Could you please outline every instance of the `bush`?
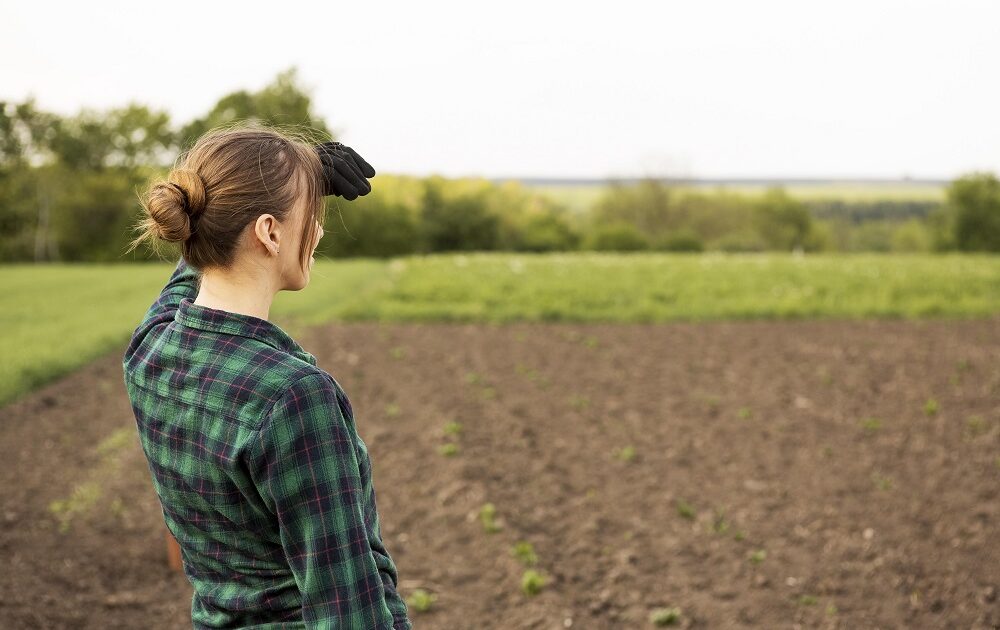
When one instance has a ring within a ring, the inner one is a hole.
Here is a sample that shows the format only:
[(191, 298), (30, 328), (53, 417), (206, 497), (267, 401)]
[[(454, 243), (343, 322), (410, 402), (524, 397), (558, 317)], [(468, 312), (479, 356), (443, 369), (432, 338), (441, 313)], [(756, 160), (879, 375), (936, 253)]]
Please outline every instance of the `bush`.
[(812, 218), (805, 204), (789, 196), (783, 189), (774, 188), (767, 191), (755, 204), (754, 221), (758, 233), (771, 249), (790, 251), (794, 249), (805, 249), (812, 226)]
[(514, 250), (540, 252), (576, 249), (580, 241), (580, 236), (570, 228), (566, 221), (556, 214), (549, 212), (531, 215), (521, 226), (519, 242), (513, 244)]
[(675, 252), (699, 252), (704, 251), (704, 244), (699, 236), (690, 230), (683, 230), (662, 239), (658, 242), (656, 249)]
[(958, 248), (965, 251), (1000, 251), (1000, 182), (992, 173), (976, 172), (964, 176), (952, 182), (947, 190), (948, 205), (954, 216), (954, 239)]
[(617, 222), (595, 227), (585, 240), (583, 248), (588, 250), (605, 251), (636, 251), (648, 249), (649, 245), (648, 239), (639, 232), (634, 225), (624, 222)]
[(421, 223), (426, 247), (431, 251), (440, 252), (463, 250), (493, 250), (497, 248), (499, 234), (500, 218), (488, 208), (487, 192), (464, 193), (456, 197), (446, 196), (442, 181), (437, 178), (430, 178), (425, 183)]
[(326, 223), (327, 231), (336, 236), (328, 236), (322, 241), (321, 251), (337, 257), (363, 256), (368, 257), (387, 257), (410, 254), (418, 250), (420, 245), (420, 234), (413, 212), (402, 204), (389, 201), (381, 196), (372, 194), (358, 199), (349, 204), (338, 205), (340, 215), (328, 218)]

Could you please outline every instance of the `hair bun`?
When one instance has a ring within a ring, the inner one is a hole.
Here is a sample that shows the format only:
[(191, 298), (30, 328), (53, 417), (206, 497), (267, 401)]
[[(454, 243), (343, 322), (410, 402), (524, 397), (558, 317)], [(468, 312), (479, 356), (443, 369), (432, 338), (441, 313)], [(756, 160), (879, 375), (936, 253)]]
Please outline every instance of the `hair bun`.
[(184, 209), (194, 220), (204, 211), (206, 203), (206, 195), (204, 182), (196, 171), (184, 168), (172, 170), (168, 176), (168, 183), (175, 185), (180, 191), (184, 199)]
[(148, 212), (156, 227), (158, 236), (169, 242), (178, 242), (187, 240), (193, 234), (195, 221), (206, 208), (206, 194), (203, 180), (197, 172), (190, 169), (181, 168), (172, 170), (165, 181), (161, 181), (154, 185), (148, 197)]

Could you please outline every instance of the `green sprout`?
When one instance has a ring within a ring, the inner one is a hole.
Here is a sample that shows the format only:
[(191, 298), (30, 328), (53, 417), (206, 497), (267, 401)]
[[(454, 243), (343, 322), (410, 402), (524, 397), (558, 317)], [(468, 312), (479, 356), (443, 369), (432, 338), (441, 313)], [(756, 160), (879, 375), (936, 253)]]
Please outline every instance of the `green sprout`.
[(481, 522), (486, 533), (494, 533), (499, 531), (503, 528), (495, 521), (496, 509), (493, 503), (486, 503), (480, 508), (479, 517)]
[(635, 457), (636, 453), (634, 447), (629, 445), (621, 448), (615, 448), (613, 451), (613, 455), (620, 460), (625, 462), (632, 461)]
[(972, 415), (967, 418), (966, 423), (966, 430), (969, 437), (975, 437), (984, 433), (988, 430), (987, 424), (983, 417), (978, 415)]
[(649, 618), (651, 623), (656, 626), (661, 627), (673, 625), (679, 621), (682, 613), (681, 609), (677, 607), (666, 607), (656, 609), (652, 611)]
[(441, 455), (448, 456), (452, 456), (458, 453), (459, 449), (458, 445), (454, 443), (449, 442), (438, 447), (438, 451)]
[(533, 569), (527, 569), (522, 576), (521, 585), (521, 589), (526, 595), (531, 596), (538, 594), (547, 581), (545, 577), (537, 571)]
[(873, 433), (879, 430), (882, 426), (882, 420), (876, 417), (868, 417), (862, 420), (861, 425), (865, 432), (869, 433)]
[(419, 612), (427, 612), (432, 606), (433, 602), (437, 599), (436, 595), (425, 590), (418, 588), (413, 591), (410, 597), (406, 600), (408, 605)]
[(763, 549), (753, 550), (749, 555), (749, 559), (752, 564), (758, 565), (762, 563), (766, 558), (766, 551)]
[(519, 541), (511, 547), (511, 555), (517, 558), (520, 562), (526, 566), (532, 566), (536, 564), (538, 559), (531, 543), (527, 541)]
[(102, 493), (102, 487), (95, 481), (89, 481), (76, 486), (68, 498), (51, 501), (48, 508), (59, 522), (59, 531), (63, 533), (67, 532), (71, 521), (76, 514), (85, 512), (96, 504)]
[(872, 473), (872, 479), (877, 488), (881, 490), (889, 490), (892, 485), (892, 481), (890, 477), (877, 472), (874, 473)]
[(450, 421), (444, 426), (443, 430), (446, 435), (456, 435), (461, 432), (462, 426), (459, 422), (455, 421)]
[(933, 398), (929, 398), (925, 403), (923, 408), (924, 412), (927, 416), (933, 416), (937, 414), (939, 410), (939, 405), (937, 401)]
[(725, 519), (723, 511), (717, 509), (711, 528), (714, 533), (723, 534), (729, 530), (729, 523)]
[(685, 519), (692, 520), (695, 518), (696, 512), (694, 507), (689, 503), (683, 499), (678, 499), (676, 502), (676, 507), (678, 515)]

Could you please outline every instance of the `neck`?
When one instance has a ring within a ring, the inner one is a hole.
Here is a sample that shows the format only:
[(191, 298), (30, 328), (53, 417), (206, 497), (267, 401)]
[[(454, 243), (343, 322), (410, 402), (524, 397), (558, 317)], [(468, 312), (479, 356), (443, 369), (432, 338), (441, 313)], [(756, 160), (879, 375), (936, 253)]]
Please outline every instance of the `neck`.
[(269, 316), (269, 312), (275, 293), (270, 278), (263, 274), (249, 275), (234, 271), (207, 270), (202, 273), (199, 291), (194, 303), (200, 306), (241, 314), (249, 315), (267, 320)]

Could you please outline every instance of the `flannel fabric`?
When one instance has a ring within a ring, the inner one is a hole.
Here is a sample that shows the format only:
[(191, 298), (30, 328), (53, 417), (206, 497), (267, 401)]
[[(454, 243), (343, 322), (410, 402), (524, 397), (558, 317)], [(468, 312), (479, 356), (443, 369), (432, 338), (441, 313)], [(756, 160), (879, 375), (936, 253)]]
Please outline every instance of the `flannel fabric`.
[(276, 324), (262, 318), (195, 305), (200, 273), (181, 258), (168, 282), (135, 331), (123, 357), (125, 383), (165, 522), (181, 547), (184, 572), (194, 588), (191, 609), (194, 628), (277, 628), (412, 629), (405, 603), (397, 591), (397, 569), (382, 540), (367, 446), (358, 434), (350, 401), (338, 381), (316, 365), (316, 360)]

